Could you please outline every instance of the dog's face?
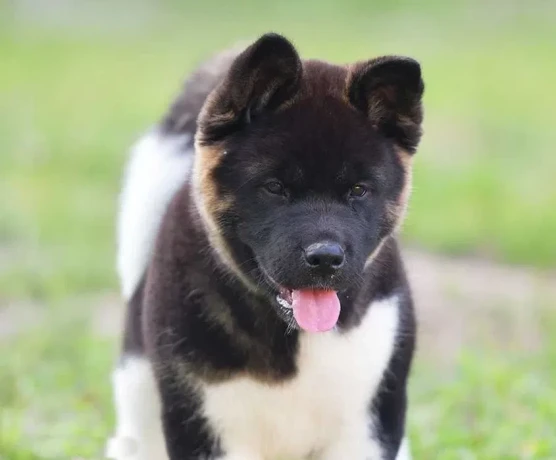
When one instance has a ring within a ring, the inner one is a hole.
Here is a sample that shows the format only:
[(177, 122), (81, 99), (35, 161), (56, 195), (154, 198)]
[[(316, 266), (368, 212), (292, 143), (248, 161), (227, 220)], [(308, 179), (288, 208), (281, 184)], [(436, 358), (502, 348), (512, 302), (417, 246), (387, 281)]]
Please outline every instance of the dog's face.
[(301, 62), (294, 48), (282, 36), (266, 35), (239, 56), (222, 83), (210, 96), (200, 116), (195, 171), (195, 187), (201, 212), (213, 237), (213, 243), (233, 269), (245, 279), (261, 286), (276, 299), (275, 306), (281, 317), (309, 330), (327, 330), (335, 324), (340, 307), (337, 294), (359, 284), (365, 268), (384, 240), (401, 222), (409, 194), (411, 157), (420, 139), (422, 82), (418, 63), (406, 58), (383, 58), (347, 68), (316, 62)]

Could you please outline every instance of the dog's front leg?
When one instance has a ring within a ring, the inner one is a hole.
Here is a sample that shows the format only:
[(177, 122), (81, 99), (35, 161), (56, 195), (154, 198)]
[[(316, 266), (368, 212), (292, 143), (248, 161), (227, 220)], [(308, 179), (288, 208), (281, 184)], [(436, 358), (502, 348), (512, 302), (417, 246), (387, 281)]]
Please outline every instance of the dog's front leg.
[(213, 436), (206, 420), (205, 421), (198, 412), (183, 408), (192, 405), (185, 401), (178, 405), (174, 399), (163, 409), (163, 428), (170, 460), (263, 460), (261, 457), (246, 450), (236, 449), (223, 449), (217, 438)]
[(213, 433), (207, 421), (200, 411), (201, 404), (200, 395), (178, 383), (178, 379), (166, 380), (159, 384), (162, 404), (162, 426), (168, 455), (170, 460), (221, 460), (222, 454), (218, 439)]

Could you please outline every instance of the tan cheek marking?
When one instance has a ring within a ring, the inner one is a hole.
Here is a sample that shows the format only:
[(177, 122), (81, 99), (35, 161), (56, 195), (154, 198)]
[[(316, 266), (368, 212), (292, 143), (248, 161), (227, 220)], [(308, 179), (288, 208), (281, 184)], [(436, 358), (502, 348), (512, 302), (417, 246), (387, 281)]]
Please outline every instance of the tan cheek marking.
[[(394, 225), (394, 232), (398, 231), (404, 219), (411, 191), (412, 183), (412, 155), (403, 150), (399, 150), (397, 154), (404, 169), (404, 186), (396, 202), (387, 204), (386, 207), (386, 217), (390, 223)], [(388, 237), (387, 235), (379, 244), (367, 259), (365, 265), (365, 269), (369, 266), (379, 253)]]
[(398, 231), (404, 220), (412, 188), (412, 155), (406, 151), (399, 149), (397, 154), (404, 171), (404, 185), (396, 202), (387, 204), (386, 209), (386, 216), (389, 222), (395, 226), (395, 231)]
[(217, 146), (205, 147), (196, 142), (195, 160), (193, 171), (193, 195), (195, 204), (198, 211), (212, 247), (221, 259), (223, 263), (251, 289), (256, 291), (256, 286), (242, 273), (234, 259), (231, 252), (222, 235), (218, 221), (219, 216), (233, 205), (231, 197), (225, 197), (219, 196), (212, 175), (213, 171), (219, 164), (224, 153), (222, 148)]
[(384, 238), (383, 238), (372, 253), (370, 254), (365, 263), (364, 268), (367, 269), (379, 253), (388, 237), (388, 236)]
[(407, 207), (412, 190), (413, 172), (413, 155), (408, 152), (404, 150), (399, 150), (398, 155), (403, 166), (405, 171), (405, 180), (404, 187), (402, 190), (398, 199), (398, 204), (401, 209), (401, 212), (399, 217), (400, 223), (405, 217)]
[(215, 218), (231, 206), (231, 198), (218, 195), (216, 185), (212, 177), (214, 171), (224, 154), (222, 149), (215, 147), (197, 147), (195, 155), (194, 176), (194, 182), (195, 186), (202, 196), (202, 205), (211, 216)]

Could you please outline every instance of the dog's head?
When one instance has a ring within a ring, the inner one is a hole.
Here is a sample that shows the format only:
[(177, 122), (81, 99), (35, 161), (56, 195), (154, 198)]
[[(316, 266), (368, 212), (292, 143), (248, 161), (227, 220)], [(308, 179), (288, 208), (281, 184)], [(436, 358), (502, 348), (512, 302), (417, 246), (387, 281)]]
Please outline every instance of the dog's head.
[(336, 323), (340, 309), (337, 293), (359, 284), (364, 270), (385, 240), (401, 223), (409, 195), (411, 176), (411, 160), (421, 137), (423, 83), (419, 64), (410, 58), (387, 56), (344, 67), (313, 61), (302, 61), (291, 43), (279, 35), (269, 34), (262, 37), (238, 56), (218, 87), (209, 95), (199, 117), (194, 174), (196, 200), (213, 245), (233, 271), (247, 283), (264, 290), (275, 298), (277, 311), (286, 319), (295, 316), (296, 324), (307, 330), (328, 330)]

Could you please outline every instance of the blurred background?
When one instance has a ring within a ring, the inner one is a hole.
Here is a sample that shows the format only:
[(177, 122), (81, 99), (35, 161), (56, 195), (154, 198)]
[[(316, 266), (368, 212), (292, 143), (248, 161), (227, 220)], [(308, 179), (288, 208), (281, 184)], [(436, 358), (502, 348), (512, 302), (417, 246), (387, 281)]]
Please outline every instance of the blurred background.
[(129, 145), (162, 115), (188, 71), (214, 51), (271, 30), (285, 34), (297, 44), (303, 56), (342, 62), (365, 59), (387, 53), (409, 55), (421, 61), (426, 85), (425, 136), (415, 164), (414, 192), (403, 236), (409, 273), (415, 290), (421, 323), (418, 355), (411, 383), (410, 429), (416, 459), (556, 459), (556, 259), (556, 1), (472, 0), (465, 2), (386, 0), (229, 1), (85, 0), (0, 0), (0, 460), (99, 459), (113, 422), (109, 376), (118, 348), (122, 307), (114, 267), (114, 221), (121, 174)]

